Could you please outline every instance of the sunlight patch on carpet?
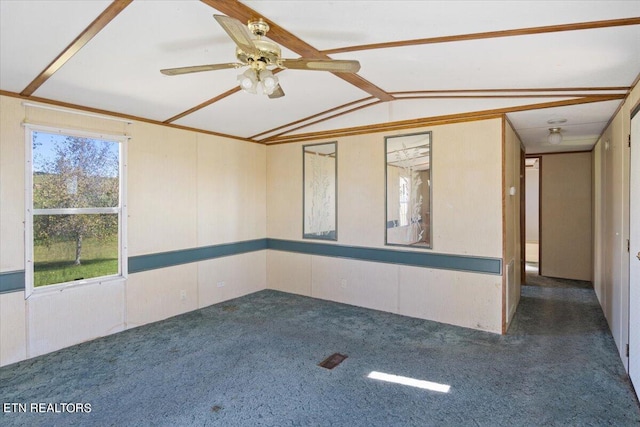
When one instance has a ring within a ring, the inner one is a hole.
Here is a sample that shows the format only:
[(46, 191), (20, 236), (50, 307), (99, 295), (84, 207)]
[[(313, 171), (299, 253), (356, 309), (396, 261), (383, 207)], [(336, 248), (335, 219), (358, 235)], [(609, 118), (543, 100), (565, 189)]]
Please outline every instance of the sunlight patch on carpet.
[(382, 372), (372, 371), (368, 376), (368, 378), (414, 387), (439, 392), (444, 393), (448, 393), (450, 389), (450, 385), (443, 384), (407, 377), (383, 373)]

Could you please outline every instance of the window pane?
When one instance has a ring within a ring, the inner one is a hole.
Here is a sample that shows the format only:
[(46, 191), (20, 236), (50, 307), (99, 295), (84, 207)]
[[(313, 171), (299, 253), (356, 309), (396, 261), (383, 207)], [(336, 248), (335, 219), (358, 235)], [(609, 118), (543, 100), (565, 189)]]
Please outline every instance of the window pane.
[(119, 274), (118, 259), (118, 214), (96, 214), (94, 215), (34, 215), (33, 220), (34, 242), (34, 287), (52, 284)]
[(86, 208), (117, 207), (119, 203), (119, 142), (33, 131), (33, 205), (34, 209), (69, 208)]

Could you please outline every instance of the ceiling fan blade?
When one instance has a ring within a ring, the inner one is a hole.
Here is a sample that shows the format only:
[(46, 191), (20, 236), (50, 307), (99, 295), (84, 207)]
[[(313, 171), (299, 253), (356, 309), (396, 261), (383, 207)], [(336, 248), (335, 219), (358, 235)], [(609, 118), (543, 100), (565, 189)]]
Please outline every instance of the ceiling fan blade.
[(194, 66), (182, 67), (175, 68), (165, 69), (160, 70), (161, 73), (170, 76), (192, 73), (207, 71), (211, 71), (223, 69), (234, 68), (239, 68), (245, 65), (238, 63), (224, 63), (222, 64), (214, 64)]
[(337, 72), (354, 73), (358, 72), (360, 68), (360, 63), (356, 60), (343, 60), (321, 59), (307, 59), (301, 58), (299, 59), (282, 59), (279, 63), (283, 68), (290, 69), (313, 70)]
[(278, 87), (269, 95), (267, 96), (271, 99), (279, 98), (284, 96), (285, 94), (280, 85), (278, 85)]
[(260, 52), (254, 44), (251, 33), (249, 31), (248, 27), (236, 19), (223, 15), (214, 15), (214, 17), (231, 38), (242, 51), (250, 55), (255, 55), (260, 56)]

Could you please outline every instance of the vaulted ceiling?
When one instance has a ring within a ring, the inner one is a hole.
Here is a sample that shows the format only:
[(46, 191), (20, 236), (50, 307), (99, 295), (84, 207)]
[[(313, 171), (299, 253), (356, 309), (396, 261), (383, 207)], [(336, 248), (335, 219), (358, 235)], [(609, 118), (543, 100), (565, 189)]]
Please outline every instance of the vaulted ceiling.
[[(333, 138), (342, 135), (419, 126), (423, 124), (506, 114), (530, 153), (590, 150), (638, 78), (640, 70), (640, 1), (246, 1), (218, 0), (26, 1), (0, 0), (0, 90), (2, 94), (187, 128), (259, 142), (270, 143)], [(356, 74), (286, 69), (277, 74), (286, 96), (275, 99), (239, 91), (235, 77), (243, 70), (229, 69), (175, 76), (161, 75), (160, 69), (194, 65), (236, 62), (234, 43), (212, 15), (223, 14), (244, 22), (260, 17), (271, 25), (267, 37), (281, 46), (284, 58), (339, 59), (359, 60), (362, 69)], [(563, 142), (555, 146), (546, 142), (550, 127), (562, 126)]]

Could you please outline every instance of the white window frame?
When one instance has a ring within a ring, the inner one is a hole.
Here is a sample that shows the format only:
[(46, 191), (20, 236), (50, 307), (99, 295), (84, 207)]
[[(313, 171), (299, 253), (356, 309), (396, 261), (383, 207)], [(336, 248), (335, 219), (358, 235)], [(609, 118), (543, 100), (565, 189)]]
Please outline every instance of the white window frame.
[[(30, 124), (25, 124), (25, 158), (26, 162), (25, 173), (25, 299), (32, 295), (63, 291), (67, 288), (91, 284), (104, 284), (112, 282), (121, 282), (128, 277), (127, 234), (127, 197), (126, 193), (127, 171), (127, 163), (126, 159), (128, 136), (124, 135), (117, 135)], [(88, 138), (110, 141), (119, 142), (119, 206), (114, 208), (81, 208), (59, 209), (33, 209), (33, 132), (44, 132), (68, 136)], [(78, 280), (49, 285), (36, 288), (34, 284), (33, 215), (45, 213), (56, 215), (63, 214), (96, 214), (105, 213), (110, 214), (117, 213), (119, 226), (118, 233), (118, 274)]]

